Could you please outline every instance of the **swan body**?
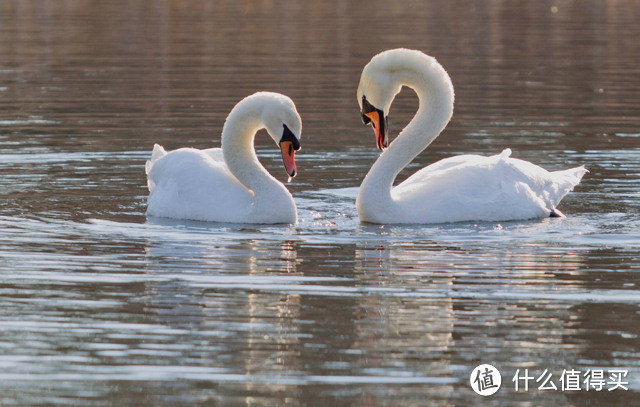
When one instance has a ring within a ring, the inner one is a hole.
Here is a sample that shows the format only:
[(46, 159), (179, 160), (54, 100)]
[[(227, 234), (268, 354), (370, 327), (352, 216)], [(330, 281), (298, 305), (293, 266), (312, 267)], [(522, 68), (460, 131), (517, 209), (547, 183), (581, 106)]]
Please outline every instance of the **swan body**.
[(225, 122), (222, 133), (222, 148), (205, 149), (181, 148), (167, 153), (162, 146), (155, 145), (150, 159), (146, 164), (149, 191), (147, 215), (151, 216), (214, 222), (253, 223), (297, 223), (297, 210), (292, 196), (285, 186), (271, 175), (258, 161), (253, 144), (256, 131), (265, 127), (268, 133), (281, 148), (286, 171), (291, 178), (296, 175), (294, 152), (300, 149), (301, 120), (293, 102), (286, 96), (275, 93), (259, 92), (240, 101), (231, 111)]
[[(383, 52), (375, 56), (364, 68), (358, 89), (358, 98), (364, 122), (372, 125), (378, 146), (383, 152), (378, 158), (363, 181), (356, 200), (358, 215), (362, 221), (373, 223), (436, 223), (466, 221), (505, 221), (557, 216), (556, 207), (563, 197), (577, 185), (587, 170), (582, 166), (562, 171), (550, 172), (532, 163), (511, 157), (510, 148), (495, 156), (461, 155), (441, 160), (420, 170), (395, 187), (393, 183), (399, 172), (405, 167), (439, 135), (449, 121), (453, 113), (454, 93), (449, 75), (435, 59), (419, 51), (397, 49)], [(386, 119), (393, 99), (405, 84), (418, 94), (419, 106), (417, 113), (408, 125), (388, 147)]]

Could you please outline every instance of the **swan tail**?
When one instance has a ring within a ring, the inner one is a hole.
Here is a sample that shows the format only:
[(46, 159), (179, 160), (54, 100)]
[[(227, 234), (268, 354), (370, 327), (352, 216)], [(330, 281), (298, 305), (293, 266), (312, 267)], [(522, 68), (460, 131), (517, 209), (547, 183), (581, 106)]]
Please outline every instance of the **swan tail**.
[(512, 151), (510, 148), (506, 148), (498, 155), (500, 159), (504, 160), (510, 157), (512, 153)]
[(564, 196), (574, 189), (574, 188), (588, 171), (583, 165), (578, 167), (572, 168), (567, 170), (555, 171), (551, 173), (555, 187), (555, 194), (551, 198), (551, 205), (553, 210), (564, 197)]
[(145, 166), (145, 172), (147, 176), (147, 185), (150, 192), (154, 190), (156, 185), (151, 174), (152, 169), (154, 165), (160, 158), (164, 157), (167, 153), (165, 149), (159, 144), (155, 144), (152, 153), (150, 160), (146, 161)]
[(165, 156), (167, 153), (164, 148), (160, 145), (158, 144), (154, 144), (154, 147), (152, 152), (151, 159), (146, 162), (145, 167), (145, 171), (148, 176), (153, 166), (157, 160)]

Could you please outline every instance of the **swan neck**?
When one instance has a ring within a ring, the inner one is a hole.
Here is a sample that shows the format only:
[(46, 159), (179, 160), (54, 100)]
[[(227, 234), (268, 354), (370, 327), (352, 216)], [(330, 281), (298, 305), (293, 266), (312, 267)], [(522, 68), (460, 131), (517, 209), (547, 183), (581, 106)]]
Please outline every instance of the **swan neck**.
[(395, 79), (398, 85), (410, 87), (417, 94), (419, 102), (418, 110), (411, 121), (400, 133), (396, 139), (389, 147), (385, 154), (395, 158), (397, 174), (436, 139), (448, 123), (453, 113), (454, 95), (452, 83), (447, 73), (434, 59), (430, 64), (422, 64), (415, 66), (409, 65), (405, 69), (397, 71)]
[(392, 201), (391, 190), (398, 174), (439, 135), (451, 118), (453, 111), (454, 95), (451, 81), (447, 73), (434, 59), (431, 64), (408, 65), (393, 71), (390, 77), (399, 87), (406, 86), (414, 90), (419, 100), (419, 107), (414, 117), (376, 161), (362, 185), (363, 192), (377, 195), (377, 199)]
[(253, 109), (246, 109), (242, 112), (238, 112), (235, 108), (230, 114), (225, 123), (222, 134), (222, 149), (224, 158), (230, 172), (246, 187), (254, 193), (254, 198), (258, 200), (260, 193), (269, 188), (281, 185), (260, 163), (255, 152), (254, 141), (256, 133), (264, 126), (260, 118), (260, 113)]

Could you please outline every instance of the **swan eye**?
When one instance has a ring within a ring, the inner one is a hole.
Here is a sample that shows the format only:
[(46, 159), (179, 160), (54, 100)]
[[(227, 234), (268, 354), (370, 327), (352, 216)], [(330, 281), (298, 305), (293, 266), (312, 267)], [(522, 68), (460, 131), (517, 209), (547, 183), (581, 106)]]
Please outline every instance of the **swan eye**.
[(373, 105), (369, 103), (365, 95), (363, 95), (362, 98), (362, 113), (361, 111), (363, 123), (366, 125), (370, 123), (375, 127), (375, 124), (369, 116), (369, 114), (378, 110)]
[(300, 142), (296, 136), (291, 131), (286, 124), (283, 124), (283, 135), (280, 141), (281, 142), (286, 141), (290, 141), (292, 144), (292, 148), (296, 151), (300, 150), (301, 146)]

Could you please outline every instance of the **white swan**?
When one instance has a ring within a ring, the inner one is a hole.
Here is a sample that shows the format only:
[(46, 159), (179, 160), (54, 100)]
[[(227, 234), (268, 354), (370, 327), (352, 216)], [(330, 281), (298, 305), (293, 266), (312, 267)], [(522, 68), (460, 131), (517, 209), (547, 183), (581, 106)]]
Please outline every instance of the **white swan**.
[(151, 158), (146, 164), (149, 191), (147, 215), (152, 216), (215, 222), (254, 223), (297, 223), (297, 210), (291, 194), (284, 185), (267, 172), (257, 159), (254, 148), (254, 138), (257, 131), (264, 128), (280, 147), (286, 171), (290, 177), (296, 176), (295, 151), (300, 150), (301, 119), (291, 99), (279, 93), (258, 92), (242, 100), (232, 109), (225, 122), (222, 133), (222, 147), (203, 150), (183, 148), (167, 153), (162, 146), (155, 144)]
[[(373, 223), (435, 223), (478, 220), (495, 221), (526, 219), (562, 215), (556, 208), (561, 199), (577, 185), (586, 171), (583, 166), (563, 171), (550, 172), (527, 161), (510, 158), (511, 150), (507, 149), (495, 156), (462, 155), (444, 159), (420, 170), (393, 188), (393, 183), (398, 173), (434, 140), (448, 123), (453, 113), (454, 93), (450, 78), (442, 66), (433, 58), (417, 50), (395, 49), (379, 53), (363, 68), (357, 95), (364, 123), (372, 125), (378, 147), (383, 151), (362, 182), (356, 201), (358, 215), (362, 221)], [(419, 107), (415, 117), (387, 148), (387, 116), (393, 100), (404, 84), (418, 93)]]

